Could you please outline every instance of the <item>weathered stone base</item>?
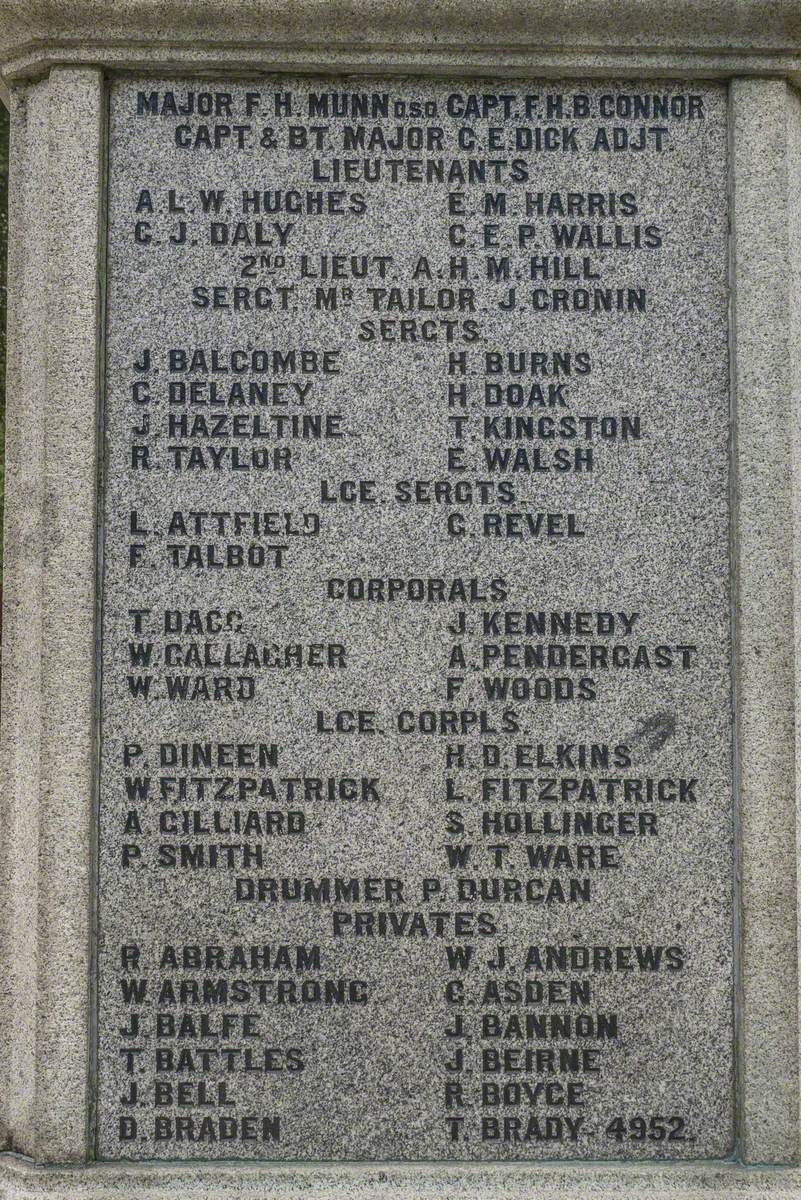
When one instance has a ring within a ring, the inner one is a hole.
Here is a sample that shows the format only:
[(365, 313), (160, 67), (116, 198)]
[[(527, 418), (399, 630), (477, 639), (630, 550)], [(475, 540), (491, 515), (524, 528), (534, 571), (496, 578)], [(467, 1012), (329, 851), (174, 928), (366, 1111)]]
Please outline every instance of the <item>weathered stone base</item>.
[(634, 1200), (729, 1200), (734, 1197), (798, 1200), (801, 1196), (801, 1169), (758, 1167), (747, 1168), (737, 1164), (608, 1164), (558, 1165), (374, 1164), (252, 1165), (237, 1163), (136, 1166), (103, 1163), (85, 1167), (35, 1167), (22, 1157), (0, 1155), (0, 1200), (258, 1200), (445, 1200), (588, 1200), (593, 1197)]

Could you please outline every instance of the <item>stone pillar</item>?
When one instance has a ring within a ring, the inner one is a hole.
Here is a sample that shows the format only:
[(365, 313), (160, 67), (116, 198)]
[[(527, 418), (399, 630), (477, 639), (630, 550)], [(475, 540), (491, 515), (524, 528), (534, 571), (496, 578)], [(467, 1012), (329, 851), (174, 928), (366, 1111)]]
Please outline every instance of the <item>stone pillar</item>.
[(796, 299), (792, 269), (798, 253), (791, 244), (797, 161), (797, 101), (782, 81), (738, 79), (731, 84), (732, 220), (732, 337), (736, 426), (736, 622), (739, 644), (736, 696), (740, 774), (741, 917), (740, 1074), (743, 1157), (748, 1162), (794, 1162), (798, 1154), (798, 1028), (796, 812), (797, 797), (795, 732), (797, 684), (794, 623), (798, 592), (792, 538), (798, 479), (794, 441), (798, 382), (794, 323)]
[(40, 1161), (83, 1161), (89, 1150), (92, 887), (95, 737), (96, 488), (101, 306), (102, 75), (97, 69), (53, 68), (45, 81), (13, 88), (9, 298), (9, 353), (4, 590), (3, 753), (4, 836), (2, 840), (4, 897), (3, 978), (8, 1003), (0, 1034), (4, 1044), (3, 1113), (10, 1145)]

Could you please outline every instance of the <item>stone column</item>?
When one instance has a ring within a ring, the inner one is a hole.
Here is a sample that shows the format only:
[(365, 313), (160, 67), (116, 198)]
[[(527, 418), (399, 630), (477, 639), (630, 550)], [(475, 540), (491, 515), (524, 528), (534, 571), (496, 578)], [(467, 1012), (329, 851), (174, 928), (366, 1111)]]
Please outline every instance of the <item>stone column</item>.
[(100, 70), (55, 67), (45, 81), (13, 89), (9, 341), (3, 708), (2, 789), (6, 809), (0, 877), (4, 899), (1, 974), (9, 1003), (0, 1034), (8, 1076), (3, 1082), (3, 1119), (11, 1146), (41, 1161), (81, 1161), (88, 1156), (91, 996), (92, 856), (95, 746), (94, 742), (97, 445), (100, 347), (100, 259), (103, 85)]
[(798, 101), (781, 80), (735, 79), (731, 86), (733, 404), (735, 413), (735, 621), (738, 643), (735, 680), (740, 790), (741, 951), (739, 1013), (739, 1099), (742, 1155), (746, 1162), (793, 1162), (798, 1157), (798, 1003), (796, 889), (796, 664), (794, 656), (794, 567), (792, 533), (799, 470), (793, 444), (794, 394), (798, 387), (797, 364), (791, 352), (798, 299), (792, 295), (791, 211), (797, 211)]

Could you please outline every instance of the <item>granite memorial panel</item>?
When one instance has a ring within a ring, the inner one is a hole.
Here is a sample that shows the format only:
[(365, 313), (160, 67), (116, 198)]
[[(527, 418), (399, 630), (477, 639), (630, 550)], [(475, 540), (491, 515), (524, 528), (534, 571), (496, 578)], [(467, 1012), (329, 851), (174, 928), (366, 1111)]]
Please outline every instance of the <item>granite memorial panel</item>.
[(724, 85), (691, 81), (450, 81), (324, 78), (125, 78), (110, 84), (102, 542), (101, 779), (98, 824), (97, 1156), (106, 1159), (444, 1160), (726, 1158), (733, 1147), (733, 845), (729, 502), (727, 95)]

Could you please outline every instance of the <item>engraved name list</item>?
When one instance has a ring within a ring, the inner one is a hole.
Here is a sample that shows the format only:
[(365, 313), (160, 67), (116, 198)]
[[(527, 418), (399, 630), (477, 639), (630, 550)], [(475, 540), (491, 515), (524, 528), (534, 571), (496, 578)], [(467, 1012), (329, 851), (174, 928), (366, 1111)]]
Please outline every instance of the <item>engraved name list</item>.
[(104, 435), (101, 744), (98, 900), (98, 1155), (102, 1158), (390, 1159), (719, 1158), (732, 1147), (732, 832), (727, 298), (726, 91), (715, 83), (275, 79), (123, 79), (110, 85)]

